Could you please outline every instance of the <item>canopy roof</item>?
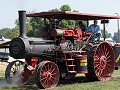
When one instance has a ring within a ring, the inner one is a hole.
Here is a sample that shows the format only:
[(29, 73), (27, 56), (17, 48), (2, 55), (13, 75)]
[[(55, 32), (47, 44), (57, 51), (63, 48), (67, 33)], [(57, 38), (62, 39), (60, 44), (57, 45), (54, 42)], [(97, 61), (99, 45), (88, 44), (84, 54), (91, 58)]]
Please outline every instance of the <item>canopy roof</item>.
[(108, 19), (120, 19), (120, 16), (114, 16), (108, 15), (94, 14), (83, 13), (77, 12), (41, 12), (39, 13), (28, 14), (25, 16), (30, 17), (36, 17), (49, 18), (62, 19), (77, 20), (93, 20)]

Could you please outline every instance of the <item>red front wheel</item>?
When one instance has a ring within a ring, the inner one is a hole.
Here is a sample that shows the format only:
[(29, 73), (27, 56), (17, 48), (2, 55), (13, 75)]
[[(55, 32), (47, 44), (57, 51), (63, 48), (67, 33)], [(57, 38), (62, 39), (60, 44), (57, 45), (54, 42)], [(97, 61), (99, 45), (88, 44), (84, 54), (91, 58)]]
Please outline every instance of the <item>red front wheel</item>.
[(54, 87), (58, 84), (59, 80), (59, 75), (60, 77), (59, 70), (56, 64), (50, 61), (44, 61), (39, 64), (38, 65), (36, 68), (35, 73), (35, 81), (38, 87), (41, 88), (49, 88)]

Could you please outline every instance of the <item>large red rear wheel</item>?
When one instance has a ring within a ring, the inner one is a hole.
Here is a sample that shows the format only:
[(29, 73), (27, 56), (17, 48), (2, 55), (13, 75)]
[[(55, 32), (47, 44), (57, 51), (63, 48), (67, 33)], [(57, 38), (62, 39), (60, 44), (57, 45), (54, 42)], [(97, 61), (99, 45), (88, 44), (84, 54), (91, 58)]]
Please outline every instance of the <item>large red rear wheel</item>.
[(44, 62), (39, 63), (37, 67), (36, 68), (35, 73), (35, 77), (36, 81), (35, 81), (38, 87), (41, 88), (49, 88), (54, 87), (58, 84), (59, 80), (59, 75), (60, 77), (59, 70), (56, 64), (50, 61), (42, 61)]
[(88, 79), (93, 81), (94, 80), (106, 81), (111, 79), (112, 74), (113, 74), (115, 62), (114, 61), (114, 53), (113, 49), (111, 45), (105, 42), (98, 44), (94, 45), (96, 44), (92, 44), (90, 45), (89, 43), (89, 47), (86, 47), (90, 49), (88, 50), (87, 48), (87, 52), (86, 50), (88, 57), (88, 73), (86, 75)]

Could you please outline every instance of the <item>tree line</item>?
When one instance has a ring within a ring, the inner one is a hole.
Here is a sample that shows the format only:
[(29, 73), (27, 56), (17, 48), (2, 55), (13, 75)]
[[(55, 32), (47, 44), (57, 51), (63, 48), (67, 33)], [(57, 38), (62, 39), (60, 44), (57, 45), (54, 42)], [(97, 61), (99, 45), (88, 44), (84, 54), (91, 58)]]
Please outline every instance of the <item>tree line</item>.
[[(36, 37), (40, 37), (42, 33), (41, 32), (43, 28), (44, 24), (44, 22), (43, 18), (37, 17), (28, 17), (30, 18), (26, 18), (26, 31), (27, 35), (31, 37), (32, 36)], [(9, 38), (11, 39), (16, 37), (19, 36), (19, 21), (17, 18), (15, 21), (15, 27), (11, 29), (12, 28), (4, 28), (0, 30), (0, 34), (4, 36), (5, 38)], [(69, 28), (75, 28), (75, 27), (78, 23), (78, 21), (74, 20), (63, 20), (58, 24), (62, 27)], [(52, 12), (63, 12), (65, 11), (78, 12), (77, 10), (71, 10), (71, 7), (68, 5), (62, 5), (59, 9), (57, 8), (50, 10), (47, 11)], [(112, 37), (111, 36), (111, 34), (106, 31), (106, 38)], [(87, 22), (85, 21), (82, 22), (85, 24), (87, 24)], [(103, 31), (104, 30), (101, 30), (101, 34)]]

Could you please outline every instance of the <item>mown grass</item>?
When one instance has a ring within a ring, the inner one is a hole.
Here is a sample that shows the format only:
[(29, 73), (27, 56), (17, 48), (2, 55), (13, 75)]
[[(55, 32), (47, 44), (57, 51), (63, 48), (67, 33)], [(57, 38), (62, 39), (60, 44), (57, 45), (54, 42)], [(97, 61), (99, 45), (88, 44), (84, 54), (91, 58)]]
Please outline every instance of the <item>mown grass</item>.
[[(83, 76), (79, 77), (79, 75), (77, 75), (77, 77), (75, 79), (71, 80), (61, 81), (58, 86), (54, 88), (48, 89), (46, 90), (120, 90), (120, 70), (117, 70), (116, 72), (115, 70), (113, 76), (111, 80), (102, 82), (98, 81), (94, 82), (89, 82), (85, 80), (87, 79)], [(0, 89), (1, 90), (39, 90), (37, 89), (41, 90), (34, 84), (29, 85), (17, 86), (12, 86), (6, 85), (8, 86), (2, 86), (0, 85), (1, 86)]]

